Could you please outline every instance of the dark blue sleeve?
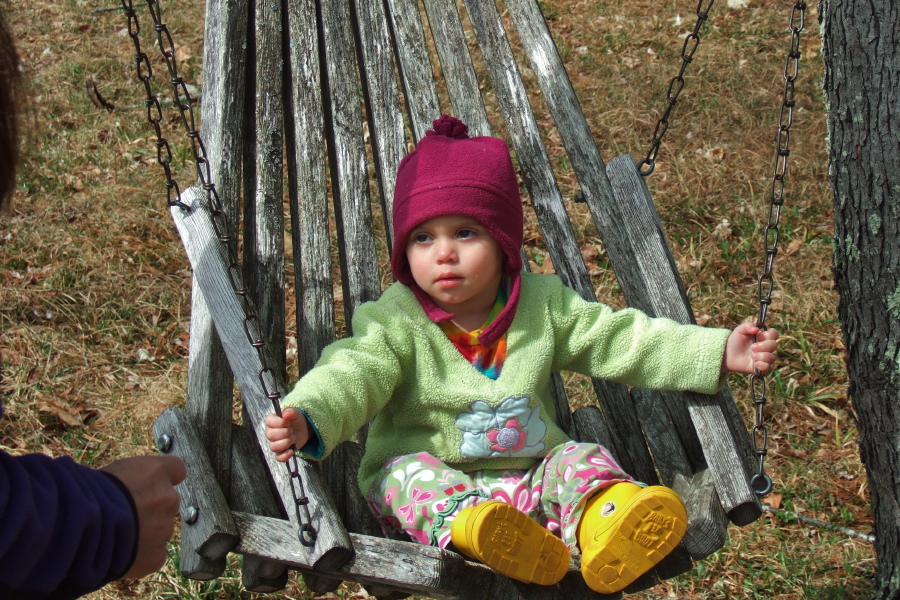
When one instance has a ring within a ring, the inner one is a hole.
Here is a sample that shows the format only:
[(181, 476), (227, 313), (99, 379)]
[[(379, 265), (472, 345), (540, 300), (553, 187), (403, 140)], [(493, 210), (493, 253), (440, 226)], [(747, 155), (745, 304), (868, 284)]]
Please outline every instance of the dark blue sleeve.
[(0, 451), (0, 597), (4, 600), (70, 600), (97, 589), (127, 572), (135, 558), (138, 527), (133, 500), (123, 484), (114, 476), (78, 464), (70, 458), (53, 459), (45, 455), (33, 454), (15, 457)]

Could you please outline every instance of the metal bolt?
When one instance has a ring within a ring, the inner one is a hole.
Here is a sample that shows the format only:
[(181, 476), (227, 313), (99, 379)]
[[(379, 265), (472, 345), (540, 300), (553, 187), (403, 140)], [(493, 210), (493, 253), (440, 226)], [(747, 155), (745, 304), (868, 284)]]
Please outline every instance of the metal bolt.
[(174, 441), (170, 435), (166, 434), (161, 434), (157, 439), (156, 445), (158, 450), (162, 453), (167, 453), (171, 451)]
[(194, 524), (197, 520), (199, 515), (199, 511), (197, 507), (192, 505), (187, 507), (184, 512), (182, 516), (183, 521), (188, 524)]

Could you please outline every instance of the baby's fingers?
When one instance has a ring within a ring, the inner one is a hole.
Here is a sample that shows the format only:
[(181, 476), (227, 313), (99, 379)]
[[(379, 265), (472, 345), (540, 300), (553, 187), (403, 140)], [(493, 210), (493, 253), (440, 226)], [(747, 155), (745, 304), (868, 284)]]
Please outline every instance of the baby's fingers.
[(278, 461), (285, 462), (294, 454), (294, 443), (292, 438), (285, 438), (275, 439), (269, 438), (269, 449), (275, 454)]
[(775, 329), (768, 329), (764, 331), (760, 331), (757, 335), (757, 341), (772, 341), (774, 342), (778, 340), (781, 334)]

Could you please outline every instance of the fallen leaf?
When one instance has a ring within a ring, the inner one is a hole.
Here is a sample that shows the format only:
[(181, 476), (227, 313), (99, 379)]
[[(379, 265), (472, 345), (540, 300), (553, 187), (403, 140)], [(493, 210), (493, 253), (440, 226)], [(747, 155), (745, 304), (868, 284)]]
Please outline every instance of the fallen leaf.
[(49, 414), (55, 417), (64, 425), (69, 428), (72, 428), (83, 424), (80, 416), (51, 403), (44, 402), (38, 405), (38, 411)]
[(783, 497), (782, 494), (776, 493), (771, 493), (762, 500), (767, 505), (773, 508), (777, 509), (781, 508), (781, 505)]
[(96, 83), (92, 76), (88, 75), (85, 79), (85, 85), (87, 94), (94, 105), (110, 112), (115, 108), (113, 104), (104, 99), (100, 93)]

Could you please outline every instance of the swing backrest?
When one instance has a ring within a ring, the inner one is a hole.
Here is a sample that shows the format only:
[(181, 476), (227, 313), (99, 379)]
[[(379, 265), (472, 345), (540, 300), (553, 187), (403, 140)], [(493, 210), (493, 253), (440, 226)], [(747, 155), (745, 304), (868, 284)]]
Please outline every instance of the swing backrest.
[[(184, 525), (181, 571), (202, 580), (220, 574), (228, 550), (250, 556), (249, 588), (264, 592), (284, 584), (280, 565), (331, 574), (319, 582), (346, 579), (440, 597), (498, 597), (499, 589), (524, 591), (499, 583), (493, 574), (448, 552), (374, 538), (378, 533), (354, 484), (361, 446), (348, 442), (320, 469), (300, 462), (291, 474), (266, 451), (263, 417), (272, 410), (272, 398), (285, 391), (288, 349), (300, 375), (314, 364), (323, 347), (335, 339), (337, 303), (346, 329), (356, 307), (379, 296), (389, 277), (377, 258), (388, 256), (394, 178), (399, 162), (442, 112), (466, 121), (473, 135), (502, 135), (508, 139), (553, 264), (563, 281), (588, 300), (596, 299), (532, 106), (519, 71), (525, 60), (533, 72), (628, 303), (652, 314), (692, 323), (692, 313), (648, 191), (631, 157), (621, 156), (604, 165), (549, 31), (535, 0), (505, 0), (502, 17), (495, 0), (329, 0), (290, 0), (280, 5), (240, 0), (208, 1), (201, 132), (215, 184), (186, 190), (181, 200), (192, 209), (171, 209), (196, 274), (186, 410), (169, 409), (155, 425), (156, 436), (188, 440), (173, 449), (189, 461), (189, 480), (182, 493), (183, 508), (192, 507), (202, 517)], [(755, 461), (750, 438), (728, 390), (713, 396), (652, 392), (594, 380), (597, 403), (571, 412), (562, 380), (554, 378), (558, 422), (576, 439), (603, 443), (637, 480), (673, 486), (685, 498), (691, 522), (683, 545), (636, 589), (686, 570), (724, 544), (728, 521), (745, 526), (762, 513), (747, 474)], [(242, 221), (243, 271), (236, 268), (237, 242), (222, 241), (225, 222), (233, 232)], [(232, 425), (234, 379), (241, 391), (245, 427)], [(506, 28), (513, 29), (526, 56), (515, 56)], [(305, 522), (316, 528), (315, 543), (296, 533)], [(295, 330), (296, 350), (284, 342), (290, 329)], [(278, 500), (268, 494), (264, 463)], [(296, 327), (286, 327), (287, 313), (296, 312)], [(564, 582), (554, 594), (572, 594)]]

